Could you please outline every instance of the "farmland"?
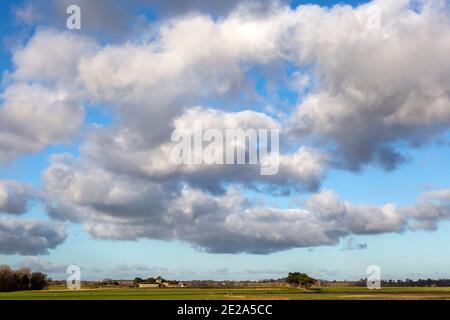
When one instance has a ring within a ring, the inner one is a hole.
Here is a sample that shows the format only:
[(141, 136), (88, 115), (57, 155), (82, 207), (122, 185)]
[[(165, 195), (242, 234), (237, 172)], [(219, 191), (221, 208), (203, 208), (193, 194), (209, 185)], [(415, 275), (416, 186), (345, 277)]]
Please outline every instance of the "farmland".
[(431, 287), (421, 288), (417, 287), (385, 288), (378, 290), (369, 290), (363, 287), (326, 287), (314, 288), (308, 291), (282, 286), (254, 286), (256, 287), (210, 288), (160, 288), (142, 289), (115, 287), (86, 288), (79, 290), (68, 290), (63, 287), (51, 287), (47, 290), (37, 291), (24, 291), (4, 293), (0, 293), (0, 300), (238, 300), (242, 299), (259, 300), (383, 300), (406, 300), (412, 299), (416, 300), (427, 299), (450, 299), (450, 287)]

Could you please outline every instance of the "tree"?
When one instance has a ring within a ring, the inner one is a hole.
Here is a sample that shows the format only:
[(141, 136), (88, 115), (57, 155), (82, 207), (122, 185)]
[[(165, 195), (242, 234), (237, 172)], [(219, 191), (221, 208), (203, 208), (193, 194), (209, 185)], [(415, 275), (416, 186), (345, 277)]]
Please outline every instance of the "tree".
[(19, 291), (29, 290), (30, 286), (31, 274), (31, 270), (27, 268), (23, 268), (16, 270), (14, 273), (14, 278), (15, 286), (16, 286), (15, 290), (21, 290)]
[(314, 278), (313, 278), (304, 273), (295, 272), (293, 273), (289, 273), (287, 279), (286, 277), (286, 282), (290, 284), (291, 285), (308, 289), (317, 282)]
[(47, 287), (48, 286), (48, 282), (47, 275), (43, 273), (39, 272), (34, 272), (31, 274), (30, 281), (30, 289), (33, 290), (41, 290)]
[(22, 291), (25, 290), (40, 290), (46, 288), (48, 285), (48, 280), (47, 275), (40, 272), (31, 273), (30, 269), (26, 268), (22, 268), (15, 271), (10, 267), (6, 265), (0, 265), (0, 292)]
[(14, 273), (10, 266), (4, 265), (0, 265), (0, 292), (6, 292), (13, 291), (15, 290), (14, 279)]
[(134, 284), (138, 284), (144, 282), (144, 280), (142, 278), (138, 277), (137, 277), (133, 280)]
[(146, 279), (145, 282), (150, 283), (156, 283), (157, 281), (158, 280), (152, 277), (150, 277)]

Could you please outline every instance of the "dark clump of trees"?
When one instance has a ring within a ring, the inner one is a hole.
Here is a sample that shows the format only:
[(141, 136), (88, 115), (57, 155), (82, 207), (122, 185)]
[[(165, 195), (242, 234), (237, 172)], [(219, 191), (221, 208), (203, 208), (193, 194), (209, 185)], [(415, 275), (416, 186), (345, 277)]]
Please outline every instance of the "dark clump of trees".
[(137, 284), (145, 282), (143, 281), (145, 280), (139, 277), (137, 277), (133, 280), (134, 284)]
[(293, 272), (295, 273), (289, 273), (287, 278), (285, 280), (287, 283), (293, 286), (309, 289), (310, 287), (316, 283), (316, 279), (313, 278), (309, 276), (305, 273)]
[(0, 292), (24, 291), (27, 290), (41, 290), (47, 288), (49, 280), (46, 274), (39, 272), (31, 272), (31, 270), (27, 268), (23, 268), (14, 270), (10, 267), (6, 265), (0, 265)]

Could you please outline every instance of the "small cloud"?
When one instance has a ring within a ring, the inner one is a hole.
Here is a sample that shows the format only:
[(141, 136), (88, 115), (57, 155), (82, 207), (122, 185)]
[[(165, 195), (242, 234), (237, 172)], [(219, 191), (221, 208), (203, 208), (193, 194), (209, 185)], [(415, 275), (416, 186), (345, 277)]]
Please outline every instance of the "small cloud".
[(111, 270), (107, 271), (108, 275), (115, 277), (132, 277), (137, 276), (144, 277), (160, 275), (165, 275), (170, 271), (163, 267), (152, 266), (148, 266), (143, 264), (135, 263), (123, 263), (118, 265)]
[(44, 260), (39, 257), (35, 256), (30, 256), (23, 260), (18, 264), (18, 267), (28, 268), (32, 270), (33, 271), (38, 271), (46, 273), (65, 273), (66, 271), (67, 265), (58, 264), (54, 264), (50, 262)]
[(280, 275), (284, 275), (288, 273), (287, 271), (278, 270), (274, 269), (266, 269), (258, 270), (250, 269), (246, 269), (241, 272), (242, 274), (251, 275), (273, 275), (271, 276)]
[(230, 272), (231, 271), (226, 268), (216, 268), (218, 269), (210, 270), (211, 274), (218, 275), (226, 275), (230, 273)]
[(40, 19), (40, 16), (37, 12), (34, 7), (32, 3), (27, 3), (26, 5), (19, 7), (15, 8), (14, 11), (14, 15), (17, 20), (27, 25), (31, 25), (35, 23)]
[(318, 273), (320, 276), (331, 277), (335, 277), (341, 274), (340, 273), (338, 270), (336, 270), (320, 269)]
[(366, 243), (359, 243), (353, 238), (348, 238), (347, 241), (344, 246), (341, 250), (344, 251), (360, 250), (367, 249), (367, 247), (368, 247)]
[(167, 269), (159, 267), (151, 267), (143, 264), (135, 263), (137, 264), (124, 263), (115, 267), (112, 271), (115, 272), (137, 271), (146, 272), (163, 271), (167, 271)]

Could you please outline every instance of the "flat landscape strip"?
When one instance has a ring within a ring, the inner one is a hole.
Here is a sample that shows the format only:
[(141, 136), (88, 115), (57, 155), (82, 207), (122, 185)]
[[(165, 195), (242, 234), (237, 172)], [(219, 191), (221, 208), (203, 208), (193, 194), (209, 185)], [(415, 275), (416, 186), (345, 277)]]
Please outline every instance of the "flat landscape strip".
[(36, 291), (4, 292), (0, 293), (0, 300), (241, 300), (357, 300), (435, 300), (450, 300), (450, 287), (438, 287), (422, 288), (417, 287), (403, 288), (384, 288), (380, 290), (370, 290), (360, 287), (328, 287), (314, 288), (308, 291), (287, 287), (221, 288), (156, 288), (146, 289), (124, 288), (96, 288), (77, 290), (68, 290), (61, 287), (48, 290)]

